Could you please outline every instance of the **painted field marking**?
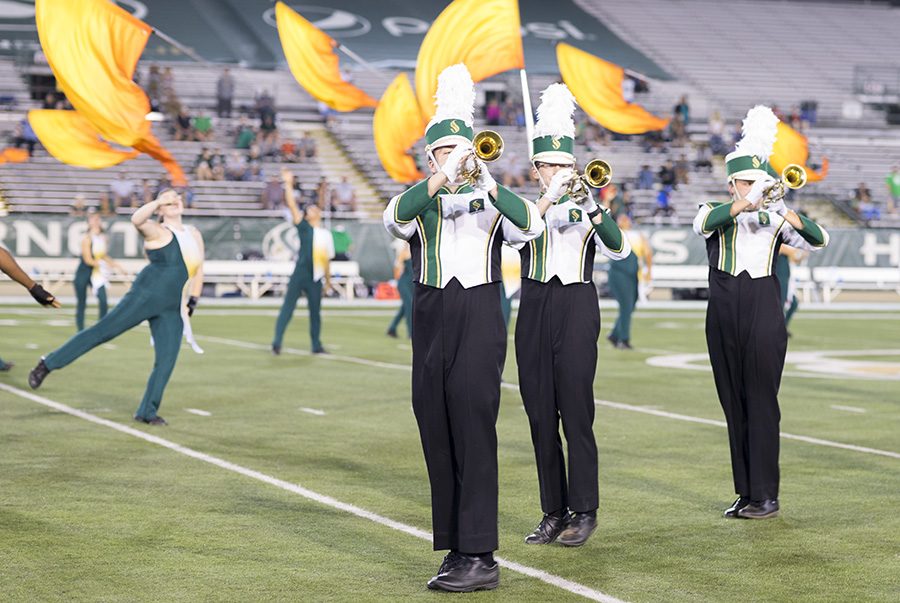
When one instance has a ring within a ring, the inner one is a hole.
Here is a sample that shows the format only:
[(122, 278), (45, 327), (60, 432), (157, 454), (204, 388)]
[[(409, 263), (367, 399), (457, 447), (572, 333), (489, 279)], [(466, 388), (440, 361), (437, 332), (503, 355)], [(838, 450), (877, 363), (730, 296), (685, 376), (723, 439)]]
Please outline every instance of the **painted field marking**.
[(325, 411), (322, 410), (309, 408), (305, 407), (300, 407), (302, 408), (298, 409), (309, 414), (315, 415), (318, 416), (324, 416), (326, 415)]
[[(321, 504), (357, 516), (432, 543), (432, 534), (426, 531), (391, 519), (359, 507), (313, 491), (301, 486), (184, 446), (171, 441), (113, 421), (99, 417), (38, 395), (1, 383), (0, 389), (12, 394), (95, 424), (100, 425), (176, 452), (183, 455), (259, 481), (298, 495)], [(547, 572), (498, 557), (494, 558), (502, 566), (512, 571), (526, 575), (561, 589), (586, 598), (604, 603), (624, 603), (618, 599), (586, 586)]]
[(840, 405), (831, 405), (831, 408), (837, 410), (849, 412), (862, 414), (867, 412), (865, 409), (857, 407)]
[(211, 412), (203, 410), (191, 408), (185, 408), (184, 410), (189, 413), (194, 414), (200, 416), (206, 417), (213, 416)]
[[(611, 401), (595, 399), (595, 405), (622, 410), (641, 413), (663, 418), (719, 427), (727, 427), (726, 421), (696, 417)], [(813, 437), (781, 432), (781, 438), (822, 446), (900, 459), (900, 453), (838, 442)], [(340, 361), (367, 366), (411, 372), (411, 366), (370, 360), (356, 357), (327, 354), (321, 354), (316, 357), (325, 360)], [(269, 346), (255, 343), (218, 337), (204, 336), (197, 336), (206, 340), (242, 348), (269, 351)], [(311, 356), (310, 352), (288, 348), (283, 348), (281, 352), (305, 356)], [(518, 384), (503, 382), (500, 386), (518, 392)]]

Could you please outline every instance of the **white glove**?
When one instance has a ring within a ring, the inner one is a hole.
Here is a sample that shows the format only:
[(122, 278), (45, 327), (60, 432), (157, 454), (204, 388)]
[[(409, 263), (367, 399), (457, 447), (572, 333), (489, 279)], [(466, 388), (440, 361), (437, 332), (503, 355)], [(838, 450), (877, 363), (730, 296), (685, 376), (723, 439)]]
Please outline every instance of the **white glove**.
[(784, 217), (789, 210), (786, 206), (783, 199), (780, 199), (776, 202), (772, 203), (767, 207), (768, 211), (776, 213), (780, 216)]
[(750, 202), (752, 206), (757, 207), (759, 204), (766, 189), (775, 184), (775, 181), (772, 177), (769, 176), (756, 180), (745, 197), (746, 201)]
[(441, 172), (445, 175), (450, 183), (454, 183), (458, 182), (460, 169), (462, 166), (462, 159), (473, 150), (471, 144), (458, 144), (450, 153), (441, 168)]
[(552, 202), (558, 201), (566, 192), (569, 182), (576, 177), (575, 171), (570, 168), (565, 168), (556, 172), (551, 179), (543, 196)]
[(479, 158), (475, 158), (475, 162), (480, 171), (479, 176), (474, 184), (474, 188), (487, 192), (493, 191), (497, 184), (490, 174), (487, 166), (485, 162)]
[(589, 214), (593, 212), (598, 209), (598, 205), (594, 199), (591, 191), (589, 187), (586, 187), (587, 194), (579, 203), (585, 212), (585, 213)]

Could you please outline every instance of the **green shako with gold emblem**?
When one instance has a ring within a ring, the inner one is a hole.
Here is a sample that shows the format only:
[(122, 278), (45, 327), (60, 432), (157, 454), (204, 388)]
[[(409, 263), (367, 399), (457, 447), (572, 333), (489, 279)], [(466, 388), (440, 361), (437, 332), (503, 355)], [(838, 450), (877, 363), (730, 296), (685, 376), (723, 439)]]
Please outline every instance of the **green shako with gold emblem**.
[(725, 157), (727, 181), (740, 180), (754, 181), (770, 176), (778, 180), (781, 176), (771, 166), (768, 160), (772, 153), (776, 139), (778, 118), (769, 107), (758, 105), (748, 111), (742, 125), (742, 138), (736, 145), (736, 149)]
[(538, 118), (534, 128), (533, 139), (532, 162), (539, 162), (555, 164), (575, 164), (574, 146), (575, 127), (573, 117), (576, 105), (574, 97), (565, 84), (555, 83), (547, 87), (541, 94), (541, 103), (537, 110)]
[(436, 111), (434, 116), (427, 125), (425, 135), (427, 151), (446, 146), (454, 146), (463, 142), (471, 142), (474, 136), (473, 127), (475, 94), (474, 83), (468, 70), (464, 64), (460, 63), (446, 68), (439, 74), (437, 90), (435, 95)]

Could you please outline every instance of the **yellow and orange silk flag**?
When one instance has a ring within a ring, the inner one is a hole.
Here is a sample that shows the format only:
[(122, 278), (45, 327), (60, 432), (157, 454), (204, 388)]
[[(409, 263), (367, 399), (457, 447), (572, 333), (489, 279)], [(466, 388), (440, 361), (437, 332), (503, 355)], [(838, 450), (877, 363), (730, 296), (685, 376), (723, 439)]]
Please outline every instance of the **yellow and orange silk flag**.
[(75, 111), (59, 110), (33, 110), (28, 113), (29, 123), (42, 144), (49, 153), (62, 163), (93, 169), (107, 168), (136, 157), (139, 153), (133, 150), (127, 151), (116, 149), (102, 139), (96, 129), (84, 118)]
[(153, 150), (155, 158), (162, 161), (177, 185), (186, 184), (184, 175), (177, 163), (154, 136), (146, 116), (150, 111), (149, 98), (132, 79), (137, 62), (153, 29), (113, 3), (103, 0), (36, 0), (36, 22), (42, 48), (60, 87), (79, 114), (84, 118), (106, 139), (122, 146)]
[(447, 67), (459, 63), (466, 65), (475, 83), (507, 70), (524, 68), (524, 54), (522, 42), (520, 18), (517, 0), (453, 0), (434, 21), (422, 42), (419, 51), (415, 76), (415, 85), (419, 106), (426, 121), (433, 117), (435, 110), (434, 96), (437, 88), (438, 75)]
[(809, 157), (808, 142), (806, 137), (784, 122), (779, 122), (777, 128), (776, 141), (769, 159), (771, 166), (780, 174), (788, 164), (796, 164), (806, 168), (808, 182), (820, 181), (826, 177), (828, 170), (828, 160), (823, 158), (821, 169), (817, 172), (805, 166)]
[(655, 116), (637, 104), (625, 102), (622, 92), (622, 83), (624, 79), (624, 70), (619, 66), (564, 43), (559, 43), (557, 47), (557, 58), (562, 79), (576, 98), (582, 109), (606, 129), (623, 134), (638, 134), (660, 130), (666, 127), (669, 121)]
[(375, 111), (373, 122), (373, 132), (377, 154), (387, 174), (394, 180), (401, 183), (408, 183), (423, 179), (424, 175), (418, 170), (412, 157), (406, 153), (424, 134), (426, 123), (422, 116), (413, 90), (406, 73), (399, 73), (384, 92)]
[(281, 1), (276, 3), (276, 19), (279, 38), (290, 70), (297, 82), (312, 96), (335, 110), (343, 112), (353, 111), (362, 107), (374, 107), (378, 102), (358, 88), (343, 80), (339, 66), (339, 59), (334, 50), (338, 43)]

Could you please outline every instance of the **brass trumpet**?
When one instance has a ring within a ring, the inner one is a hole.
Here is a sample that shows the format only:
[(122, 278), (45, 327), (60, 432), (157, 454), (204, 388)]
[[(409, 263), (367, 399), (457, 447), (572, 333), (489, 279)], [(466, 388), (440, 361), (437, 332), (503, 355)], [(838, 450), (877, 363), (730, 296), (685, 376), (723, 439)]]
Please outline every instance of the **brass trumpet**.
[(803, 187), (808, 182), (807, 174), (804, 168), (797, 164), (789, 164), (782, 170), (781, 179), (764, 191), (762, 207), (765, 207), (782, 199), (786, 192), (785, 188), (794, 189), (798, 189)]
[[(495, 131), (489, 130), (483, 130), (474, 136), (472, 144), (474, 149), (475, 156), (485, 162), (492, 162), (498, 159), (502, 155), (504, 143), (500, 134)], [(480, 168), (477, 163), (470, 170), (464, 167), (460, 169), (460, 177), (469, 184), (474, 184), (480, 176)]]
[(610, 165), (606, 162), (600, 159), (594, 159), (585, 166), (584, 173), (578, 176), (570, 181), (566, 191), (570, 198), (577, 203), (588, 197), (589, 187), (598, 188), (602, 188), (606, 186), (611, 182), (612, 172)]

